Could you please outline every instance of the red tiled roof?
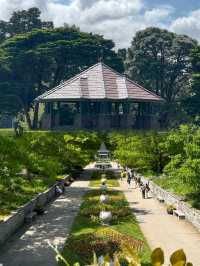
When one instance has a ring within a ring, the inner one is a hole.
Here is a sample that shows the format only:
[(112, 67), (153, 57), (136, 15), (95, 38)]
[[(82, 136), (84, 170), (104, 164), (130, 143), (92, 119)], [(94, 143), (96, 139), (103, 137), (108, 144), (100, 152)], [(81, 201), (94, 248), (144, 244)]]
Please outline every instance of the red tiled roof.
[(40, 96), (35, 100), (40, 101), (51, 101), (74, 100), (88, 99), (91, 100), (101, 100), (105, 99), (112, 100), (122, 100), (145, 101), (151, 101), (156, 102), (163, 101), (163, 99), (157, 95), (147, 90), (141, 86), (132, 81), (123, 75), (119, 74), (114, 70), (102, 63), (99, 63), (86, 70), (72, 78), (62, 83), (58, 86)]

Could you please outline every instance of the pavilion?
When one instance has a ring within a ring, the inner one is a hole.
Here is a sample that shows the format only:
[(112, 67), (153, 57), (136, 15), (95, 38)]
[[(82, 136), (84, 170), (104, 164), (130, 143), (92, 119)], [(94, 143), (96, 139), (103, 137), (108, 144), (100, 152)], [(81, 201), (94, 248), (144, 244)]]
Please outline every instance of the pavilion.
[(98, 130), (139, 128), (146, 129), (160, 127), (153, 113), (153, 107), (156, 103), (160, 103), (164, 100), (154, 93), (147, 90), (133, 81), (129, 79), (124, 75), (120, 74), (103, 63), (98, 63), (72, 78), (63, 82), (58, 86), (40, 96), (35, 101), (45, 104), (45, 111), (41, 120), (41, 129), (93, 129)]
[(97, 152), (97, 158), (101, 160), (109, 160), (110, 151), (107, 149), (105, 143), (103, 142), (100, 147), (100, 148)]

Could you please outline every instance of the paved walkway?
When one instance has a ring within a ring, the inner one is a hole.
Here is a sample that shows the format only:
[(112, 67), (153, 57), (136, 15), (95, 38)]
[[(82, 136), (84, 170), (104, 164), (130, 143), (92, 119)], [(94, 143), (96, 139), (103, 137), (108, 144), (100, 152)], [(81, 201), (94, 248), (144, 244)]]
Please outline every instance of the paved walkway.
[[(47, 243), (49, 241), (53, 244), (58, 246), (61, 250), (65, 242), (67, 236), (69, 232), (73, 221), (79, 209), (80, 205), (82, 201), (82, 197), (88, 189), (88, 180), (84, 181), (78, 181), (74, 182), (71, 186), (67, 188), (65, 194), (61, 196), (50, 205), (49, 206), (45, 215), (41, 216), (34, 222), (32, 226), (28, 228), (24, 228), (10, 239), (2, 250), (0, 250), (0, 266), (2, 262), (4, 266), (53, 266), (57, 265), (55, 258), (55, 254), (52, 250)], [(85, 173), (87, 176), (87, 171)]]
[(122, 191), (124, 192), (127, 199), (129, 203), (139, 222), (141, 228), (151, 248), (161, 247), (165, 252), (167, 260), (172, 253), (172, 252), (178, 249), (183, 248), (187, 255), (188, 259), (192, 262), (194, 266), (200, 266), (200, 233), (189, 223), (183, 220), (178, 220), (177, 218), (167, 214), (166, 212), (166, 208), (163, 204), (152, 198), (148, 199), (142, 199), (141, 193), (139, 189), (129, 189), (125, 181), (121, 181), (120, 183)]

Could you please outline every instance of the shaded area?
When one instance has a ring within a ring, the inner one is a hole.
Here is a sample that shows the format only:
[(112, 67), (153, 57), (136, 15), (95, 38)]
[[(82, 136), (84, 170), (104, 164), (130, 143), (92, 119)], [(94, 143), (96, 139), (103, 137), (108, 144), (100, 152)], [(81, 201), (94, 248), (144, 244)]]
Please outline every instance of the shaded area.
[(65, 194), (56, 199), (51, 205), (49, 205), (44, 215), (37, 218), (37, 219), (30, 227), (26, 227), (22, 228), (19, 232), (12, 237), (0, 251), (0, 262), (8, 266), (24, 266), (28, 265), (29, 266), (47, 266), (51, 265), (52, 266), (57, 265), (54, 252), (48, 244), (48, 240), (53, 244), (58, 246), (59, 249), (62, 249), (72, 224), (73, 220), (77, 213), (79, 209), (81, 203), (82, 197), (88, 189), (88, 181), (83, 180), (74, 182), (71, 187), (67, 188)]

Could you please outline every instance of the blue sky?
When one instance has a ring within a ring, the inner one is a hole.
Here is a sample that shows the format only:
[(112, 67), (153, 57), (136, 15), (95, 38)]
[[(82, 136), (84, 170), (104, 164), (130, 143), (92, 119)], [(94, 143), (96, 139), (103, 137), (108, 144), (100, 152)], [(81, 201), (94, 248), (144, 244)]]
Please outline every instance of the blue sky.
[(42, 12), (42, 18), (48, 20), (52, 20), (56, 26), (60, 26), (67, 22), (70, 25), (74, 24), (80, 27), (82, 31), (92, 32), (104, 35), (106, 38), (113, 39), (116, 44), (117, 48), (128, 47), (132, 39), (136, 32), (150, 26), (161, 27), (180, 34), (186, 34), (200, 41), (200, 0), (170, 0), (166, 1), (162, 0), (69, 0), (0, 0), (0, 19), (7, 20), (14, 10), (25, 9), (35, 6), (39, 7)]
[(200, 0), (170, 0), (166, 1), (158, 0), (145, 0), (145, 2), (148, 6), (153, 8), (154, 7), (160, 5), (167, 5), (171, 6), (175, 8), (175, 12), (176, 16), (187, 15), (188, 13), (189, 12), (200, 8)]

